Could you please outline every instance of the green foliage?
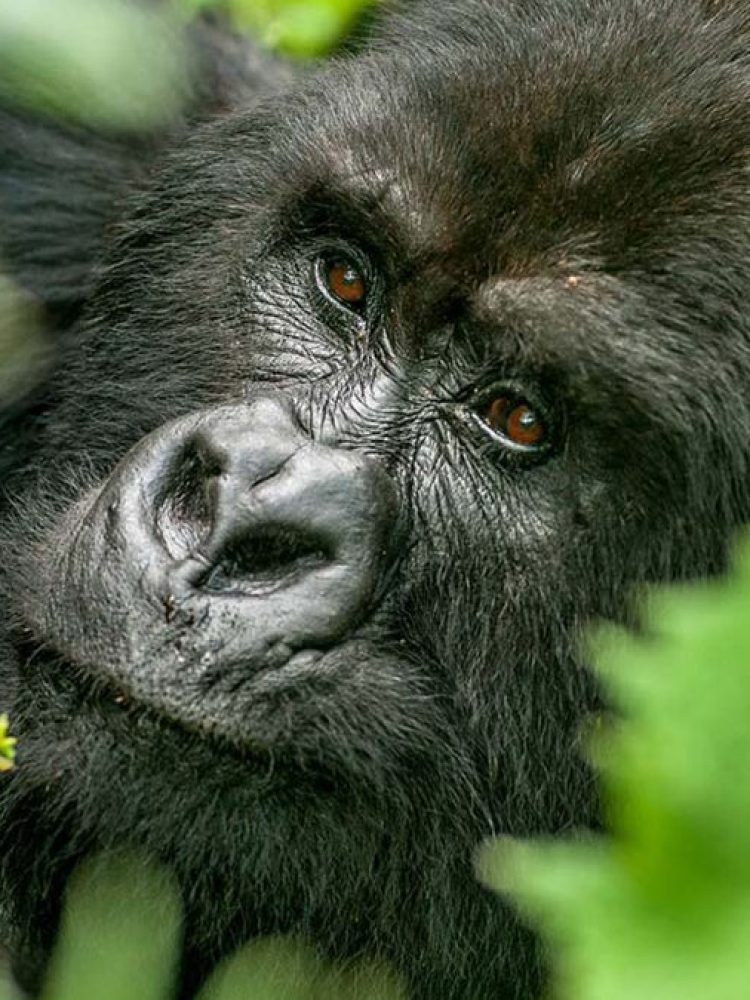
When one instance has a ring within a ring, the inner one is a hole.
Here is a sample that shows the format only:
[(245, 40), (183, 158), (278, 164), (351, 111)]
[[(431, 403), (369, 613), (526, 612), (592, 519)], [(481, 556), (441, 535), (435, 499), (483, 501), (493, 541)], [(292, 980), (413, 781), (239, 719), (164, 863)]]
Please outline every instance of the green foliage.
[[(0, 407), (7, 407), (25, 394), (34, 386), (46, 369), (49, 351), (41, 332), (36, 310), (15, 285), (0, 272)], [(3, 759), (12, 760), (8, 753), (3, 752), (4, 746), (8, 752), (14, 746), (3, 742), (7, 727), (7, 720), (0, 716), (0, 770), (3, 770)]]
[(85, 864), (76, 874), (68, 887), (65, 911), (58, 946), (53, 957), (49, 978), (42, 1000), (156, 1000), (166, 1000), (171, 996), (176, 970), (181, 920), (176, 889), (163, 871), (138, 859), (123, 855), (105, 856)]
[(549, 941), (557, 973), (555, 995), (566, 1000), (735, 1000), (750, 995), (750, 601), (750, 549), (747, 545), (730, 580), (661, 592), (654, 596), (650, 610), (656, 633), (637, 639), (607, 632), (594, 641), (594, 657), (604, 684), (625, 718), (594, 739), (593, 758), (601, 773), (612, 838), (538, 846), (502, 843), (489, 849), (480, 862), (484, 878), (497, 888), (512, 892)]
[(202, 8), (225, 10), (239, 26), (265, 44), (290, 55), (304, 57), (324, 55), (347, 35), (361, 14), (375, 0), (174, 0), (170, 5), (141, 4), (126, 0), (0, 0), (0, 98), (83, 124), (127, 129), (157, 126), (173, 117), (186, 93), (187, 64), (180, 38), (179, 24)]
[(396, 977), (385, 968), (365, 962), (354, 963), (345, 967), (337, 967), (319, 958), (311, 947), (293, 939), (274, 938), (253, 942), (228, 962), (219, 968), (197, 1000), (406, 1000), (406, 993)]
[(176, 14), (162, 11), (156, 6), (138, 5), (119, 0), (24, 0), (19, 2), (0, 2), (0, 97), (53, 114), (88, 124), (126, 128), (153, 125), (171, 118), (185, 93), (186, 67), (179, 40)]
[(8, 730), (8, 718), (6, 714), (0, 714), (0, 773), (11, 770), (14, 765), (15, 757), (16, 739), (11, 736)]
[[(14, 1000), (13, 996), (9, 973), (2, 963), (2, 952), (0, 952), (0, 1000)], [(2, 924), (0, 921), (0, 939), (2, 935)], [(15, 1000), (18, 1000), (17, 996)]]
[[(68, 889), (60, 935), (41, 1000), (170, 1000), (174, 995), (180, 946), (181, 910), (175, 886), (167, 873), (137, 855), (102, 855), (79, 868)], [(215, 971), (196, 1000), (405, 1000), (406, 994), (398, 979), (387, 969), (364, 961), (339, 968), (320, 958), (309, 945), (294, 939), (275, 938), (254, 941)], [(0, 1000), (6, 1000), (0, 973)]]
[(222, 0), (178, 0), (187, 9), (219, 7), (228, 11), (240, 25), (246, 28), (263, 43), (292, 56), (307, 57), (324, 55), (345, 37), (361, 14), (375, 0)]

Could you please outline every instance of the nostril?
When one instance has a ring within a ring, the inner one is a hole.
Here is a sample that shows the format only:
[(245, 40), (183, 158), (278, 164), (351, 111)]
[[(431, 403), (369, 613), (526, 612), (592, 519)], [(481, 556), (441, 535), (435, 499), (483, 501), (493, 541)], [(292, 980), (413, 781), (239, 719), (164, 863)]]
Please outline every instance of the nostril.
[(331, 562), (333, 555), (332, 545), (321, 536), (293, 527), (284, 525), (264, 524), (227, 543), (214, 560), (213, 564), (196, 582), (197, 588), (210, 592), (236, 592), (244, 594), (262, 594), (271, 592), (280, 586), (286, 587), (295, 579)]
[(176, 456), (161, 486), (156, 505), (156, 523), (165, 547), (174, 559), (184, 558), (201, 546), (210, 534), (215, 504), (212, 491), (221, 469), (218, 463), (192, 440)]

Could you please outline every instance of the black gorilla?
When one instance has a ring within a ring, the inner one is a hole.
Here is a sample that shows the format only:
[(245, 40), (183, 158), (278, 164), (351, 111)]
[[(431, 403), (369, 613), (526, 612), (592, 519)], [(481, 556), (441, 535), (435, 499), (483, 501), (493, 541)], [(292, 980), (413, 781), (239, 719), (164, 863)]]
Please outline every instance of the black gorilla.
[(376, 954), (395, 964), (422, 1000), (528, 999), (538, 994), (539, 964), (533, 939), (472, 874), (474, 848), (490, 835), (556, 833), (597, 823), (597, 798), (578, 751), (580, 726), (599, 701), (578, 649), (582, 626), (594, 616), (635, 625), (634, 584), (719, 572), (734, 530), (750, 511), (750, 50), (744, 6), (680, 0), (457, 0), (394, 11), (363, 51), (295, 79), (280, 66), (261, 67), (210, 28), (193, 104), (168, 136), (90, 135), (6, 111), (0, 122), (0, 234), (6, 266), (43, 304), (61, 345), (57, 373), (22, 415), (6, 414), (2, 595), (4, 697), (20, 740), (19, 769), (0, 785), (0, 887), (19, 977), (33, 990), (53, 935), (61, 886), (75, 861), (94, 848), (131, 842), (168, 862), (185, 888), (185, 990), (240, 940), (273, 932), (302, 934), (333, 958)]

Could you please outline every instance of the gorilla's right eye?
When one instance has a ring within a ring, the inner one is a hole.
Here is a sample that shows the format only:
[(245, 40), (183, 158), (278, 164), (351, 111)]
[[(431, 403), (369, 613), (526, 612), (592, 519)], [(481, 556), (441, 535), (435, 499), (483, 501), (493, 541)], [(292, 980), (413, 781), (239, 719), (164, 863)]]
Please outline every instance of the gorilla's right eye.
[(346, 255), (326, 255), (318, 258), (316, 262), (316, 276), (318, 285), (328, 297), (338, 304), (345, 306), (355, 311), (360, 311), (366, 303), (368, 287), (363, 268), (351, 257)]
[(521, 392), (510, 386), (502, 385), (484, 392), (474, 404), (473, 409), (483, 428), (490, 433), (493, 438), (515, 451), (530, 454), (544, 452), (550, 447), (552, 436), (552, 425), (546, 407), (534, 402)]
[(505, 394), (492, 400), (486, 408), (484, 419), (490, 429), (506, 438), (519, 447), (536, 448), (543, 444), (548, 434), (541, 414), (526, 400), (513, 398)]

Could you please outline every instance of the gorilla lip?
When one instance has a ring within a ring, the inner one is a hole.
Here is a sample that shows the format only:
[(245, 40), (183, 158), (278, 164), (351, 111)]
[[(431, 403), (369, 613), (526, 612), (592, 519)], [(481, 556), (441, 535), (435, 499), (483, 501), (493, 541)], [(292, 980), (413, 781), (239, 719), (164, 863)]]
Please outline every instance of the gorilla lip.
[(401, 712), (408, 713), (410, 703), (417, 691), (419, 705), (424, 704), (425, 692), (422, 681), (406, 661), (379, 653), (367, 639), (352, 637), (327, 650), (298, 650), (281, 665), (266, 664), (252, 669), (247, 663), (225, 664), (212, 677), (206, 674), (188, 684), (177, 681), (174, 686), (152, 686), (144, 688), (132, 683), (122, 687), (109, 673), (102, 681), (112, 691), (111, 700), (129, 710), (142, 709), (189, 732), (201, 733), (244, 750), (281, 750), (292, 735), (302, 727), (318, 733), (317, 740), (324, 740), (334, 717), (339, 715), (342, 695), (346, 694), (349, 705), (349, 723), (353, 730), (368, 730), (373, 693), (378, 690), (385, 701), (398, 697)]

